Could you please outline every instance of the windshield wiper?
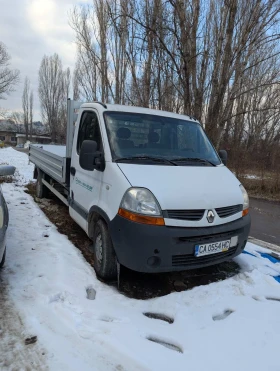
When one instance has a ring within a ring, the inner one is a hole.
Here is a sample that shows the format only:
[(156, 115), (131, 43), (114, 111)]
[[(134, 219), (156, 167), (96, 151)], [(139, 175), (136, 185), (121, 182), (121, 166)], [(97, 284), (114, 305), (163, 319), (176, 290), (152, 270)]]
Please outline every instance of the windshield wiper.
[(173, 165), (174, 166), (178, 166), (178, 164), (172, 161), (162, 157), (157, 157), (142, 155), (144, 156), (138, 156), (124, 157), (120, 157), (115, 160), (115, 162), (129, 161), (138, 160), (149, 160), (151, 161), (164, 163)]
[(213, 165), (211, 166), (215, 166), (217, 165), (212, 162), (206, 159), (199, 158), (195, 158), (189, 157), (191, 158), (186, 158), (180, 157), (182, 158), (176, 158), (171, 160), (174, 161), (178, 162), (183, 161), (181, 162), (190, 161), (203, 163), (207, 163)]

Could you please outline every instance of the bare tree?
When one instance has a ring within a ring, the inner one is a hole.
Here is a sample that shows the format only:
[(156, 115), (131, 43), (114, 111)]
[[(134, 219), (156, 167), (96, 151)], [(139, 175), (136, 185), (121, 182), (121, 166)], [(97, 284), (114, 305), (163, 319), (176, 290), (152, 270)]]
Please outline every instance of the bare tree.
[(106, 42), (100, 39), (106, 36), (106, 27), (104, 17), (106, 17), (104, 9), (104, 0), (101, 7), (94, 1), (93, 10), (88, 7), (84, 7), (81, 9), (75, 8), (72, 14), (71, 21), (72, 27), (76, 32), (78, 47), (78, 58), (74, 74), (75, 80), (79, 86), (79, 95), (86, 100), (108, 100), (109, 83), (109, 79), (107, 74), (108, 68)]
[(30, 116), (30, 80), (26, 76), (24, 83), (24, 87), (22, 97), (23, 118), (24, 127), (25, 127), (26, 140), (29, 140), (29, 136)]
[(13, 111), (11, 112), (7, 112), (6, 116), (5, 118), (14, 122), (17, 127), (17, 132), (20, 133), (24, 133), (25, 129), (25, 128), (23, 124), (24, 120), (24, 116), (22, 111)]
[(9, 62), (11, 58), (7, 51), (6, 47), (1, 41), (0, 44), (0, 99), (5, 99), (5, 95), (6, 95), (13, 91), (15, 86), (19, 81), (19, 72), (18, 70), (14, 70), (9, 67)]
[(30, 128), (30, 138), (32, 141), (33, 129), (33, 99), (34, 101), (33, 94), (33, 89), (30, 93), (29, 98), (29, 112)]
[(66, 141), (67, 121), (67, 100), (70, 94), (71, 73), (69, 68), (68, 68), (63, 72), (62, 77), (62, 89), (61, 104), (59, 110), (59, 117), (58, 128), (59, 142), (63, 143)]
[(0, 118), (5, 119), (7, 117), (8, 111), (5, 109), (0, 107)]
[(79, 100), (80, 98), (80, 88), (79, 77), (79, 73), (77, 69), (77, 64), (76, 67), (74, 71), (72, 82), (73, 88), (73, 99), (75, 100)]
[(70, 70), (63, 71), (62, 61), (56, 53), (52, 57), (45, 56), (43, 57), (39, 71), (39, 87), (38, 91), (41, 105), (41, 109), (43, 121), (47, 124), (50, 130), (52, 141), (56, 142), (60, 140), (62, 136), (65, 136), (66, 125), (66, 121), (65, 117), (66, 113), (67, 97), (69, 93), (70, 81)]
[(238, 154), (244, 147), (248, 152), (260, 151), (261, 146), (271, 146), (276, 154), (280, 138), (279, 123), (280, 83), (279, 40), (280, 4), (279, 0), (181, 0), (145, 0), (141, 2), (134, 0), (94, 0), (91, 6), (82, 6), (73, 10), (70, 22), (75, 31), (78, 55), (74, 78), (75, 96), (81, 99), (92, 100), (104, 99), (110, 102), (142, 106), (189, 114), (202, 121), (208, 134), (215, 145), (219, 147), (223, 145)]

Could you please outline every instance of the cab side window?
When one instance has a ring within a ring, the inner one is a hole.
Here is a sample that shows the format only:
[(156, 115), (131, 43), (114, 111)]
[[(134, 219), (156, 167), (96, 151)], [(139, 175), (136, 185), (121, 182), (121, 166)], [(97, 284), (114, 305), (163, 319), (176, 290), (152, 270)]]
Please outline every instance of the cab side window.
[(79, 130), (77, 144), (77, 153), (80, 154), (80, 150), (83, 142), (85, 140), (92, 140), (97, 142), (97, 150), (100, 151), (102, 147), (102, 143), (99, 125), (97, 116), (95, 112), (89, 111), (91, 112), (84, 112), (82, 116), (80, 125)]

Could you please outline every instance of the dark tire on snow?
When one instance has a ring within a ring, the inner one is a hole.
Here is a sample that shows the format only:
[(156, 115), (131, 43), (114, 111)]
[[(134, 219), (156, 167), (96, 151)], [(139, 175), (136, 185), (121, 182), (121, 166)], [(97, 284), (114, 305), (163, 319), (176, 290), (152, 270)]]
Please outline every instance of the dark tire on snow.
[(105, 280), (112, 280), (117, 278), (117, 261), (111, 238), (106, 224), (101, 218), (95, 224), (93, 240), (94, 267), (97, 275), (101, 278)]
[(6, 247), (2, 258), (2, 259), (0, 263), (0, 269), (4, 266), (6, 254)]
[(36, 186), (36, 194), (37, 198), (46, 198), (48, 194), (48, 188), (43, 184), (42, 179), (44, 179), (44, 173), (40, 170), (38, 169), (37, 179)]

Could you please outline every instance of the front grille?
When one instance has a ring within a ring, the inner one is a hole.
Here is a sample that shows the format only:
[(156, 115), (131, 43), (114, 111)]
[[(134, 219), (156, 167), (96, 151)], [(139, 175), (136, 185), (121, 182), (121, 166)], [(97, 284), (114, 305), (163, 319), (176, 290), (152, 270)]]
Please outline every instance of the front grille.
[(194, 255), (173, 255), (172, 258), (172, 266), (193, 266), (201, 264), (205, 264), (215, 262), (219, 262), (217, 261), (222, 260), (225, 258), (229, 258), (234, 255), (237, 249), (237, 246), (233, 247), (230, 247), (228, 251), (215, 254), (208, 255), (199, 257), (195, 257)]
[(235, 206), (230, 206), (226, 207), (218, 208), (215, 209), (220, 218), (223, 218), (228, 217), (237, 213), (241, 211), (242, 211), (243, 206), (241, 205), (233, 205)]
[[(242, 228), (235, 230), (231, 230), (227, 232), (213, 234), (201, 236), (187, 236), (177, 237), (175, 238), (177, 242), (178, 243), (182, 243), (189, 242), (195, 244), (197, 243), (202, 244), (214, 242), (218, 242), (220, 241), (227, 240), (234, 236), (237, 236), (243, 233), (243, 228)], [(212, 229), (213, 228), (209, 227), (210, 228)]]
[(165, 210), (164, 213), (164, 217), (167, 218), (183, 220), (197, 221), (202, 219), (203, 216), (205, 211), (204, 209), (195, 209), (193, 210)]
[[(162, 215), (166, 218), (182, 220), (197, 221), (201, 220), (205, 212), (205, 209), (195, 209), (191, 210), (164, 210)], [(241, 211), (242, 211), (243, 206), (241, 205), (232, 205), (234, 206), (229, 206), (215, 209), (220, 218), (225, 218), (233, 215)]]

